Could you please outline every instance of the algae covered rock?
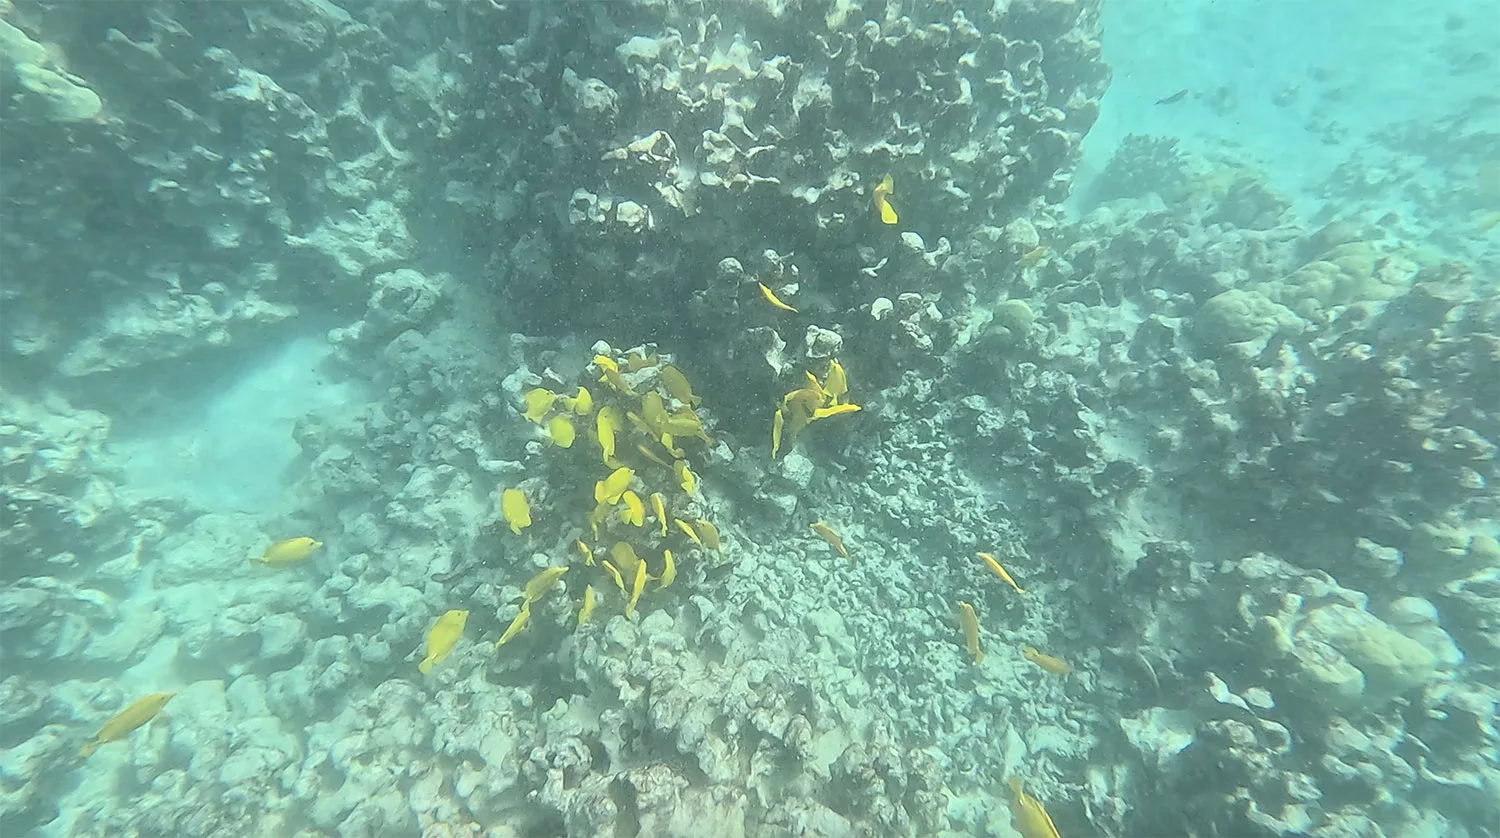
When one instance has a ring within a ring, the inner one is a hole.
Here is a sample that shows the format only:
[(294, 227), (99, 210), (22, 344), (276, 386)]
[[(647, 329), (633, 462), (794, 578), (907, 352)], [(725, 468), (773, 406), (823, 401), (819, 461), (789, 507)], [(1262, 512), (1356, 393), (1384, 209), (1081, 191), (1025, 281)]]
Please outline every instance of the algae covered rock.
[(1023, 343), (1031, 331), (1035, 321), (1035, 315), (1029, 306), (1022, 300), (1011, 299), (1002, 301), (995, 307), (994, 318), (991, 324), (992, 334), (995, 340), (1007, 345), (1015, 345)]
[(1364, 682), (1364, 704), (1376, 706), (1391, 698), (1428, 683), (1436, 674), (1437, 658), (1421, 644), (1364, 610), (1340, 604), (1330, 604), (1312, 611), (1294, 633), (1294, 646), (1304, 687), (1314, 687), (1319, 698), (1332, 693), (1347, 699), (1348, 681), (1334, 683), (1325, 677), (1337, 673), (1347, 677), (1347, 670), (1325, 651), (1330, 649), (1361, 674)]
[(0, 60), (10, 63), (10, 68), (22, 88), (39, 101), (47, 118), (59, 122), (73, 122), (92, 119), (99, 115), (102, 105), (100, 98), (94, 91), (72, 80), (66, 72), (53, 63), (46, 48), (32, 39), (24, 32), (7, 22), (0, 20)]

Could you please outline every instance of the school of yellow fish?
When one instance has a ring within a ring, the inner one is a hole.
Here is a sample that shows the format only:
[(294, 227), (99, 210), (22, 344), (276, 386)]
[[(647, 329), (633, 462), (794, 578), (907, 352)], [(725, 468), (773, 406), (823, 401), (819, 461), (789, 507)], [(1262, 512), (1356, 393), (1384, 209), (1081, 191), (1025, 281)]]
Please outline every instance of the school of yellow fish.
[[(702, 507), (696, 479), (680, 440), (713, 444), (695, 410), (701, 402), (681, 369), (644, 350), (633, 350), (620, 359), (597, 354), (591, 365), (602, 387), (600, 400), (583, 384), (571, 396), (536, 387), (523, 393), (523, 418), (543, 428), (547, 441), (558, 449), (572, 449), (582, 427), (607, 470), (592, 486), (593, 510), (585, 518), (595, 545), (613, 541), (604, 558), (581, 538), (572, 542), (584, 568), (595, 568), (618, 589), (626, 619), (633, 619), (649, 580), (658, 582), (658, 591), (672, 587), (679, 573), (669, 540), (681, 536), (679, 551), (698, 557), (721, 549), (719, 530), (708, 520), (670, 515), (667, 493), (672, 493), (671, 508)], [(846, 372), (836, 359), (831, 359), (822, 380), (807, 371), (805, 385), (786, 394), (773, 414), (771, 456), (774, 460), (813, 422), (862, 410), (850, 401)], [(120, 740), (155, 718), (176, 692), (161, 692), (139, 698), (108, 720), (79, 753), (85, 759), (103, 744)], [(424, 676), (450, 656), (461, 640), (470, 612), (451, 609), (440, 616), (428, 632), (418, 669)], [(500, 648), (515, 639), (529, 625), (532, 605), (542, 600), (574, 567), (565, 564), (545, 568), (523, 584), (521, 607), (493, 647)], [(1041, 802), (1024, 792), (1019, 778), (1011, 777), (1013, 823), (1024, 838), (1060, 838)], [(324, 545), (311, 537), (301, 536), (274, 542), (252, 563), (283, 568), (304, 561)], [(500, 493), (500, 516), (513, 534), (520, 536), (534, 521), (523, 489), (509, 486)], [(965, 648), (977, 667), (984, 662), (979, 617), (971, 602), (958, 601), (958, 617)], [(886, 174), (871, 193), (880, 222), (895, 225), (899, 219), (890, 199), (894, 192), (893, 176)], [(1069, 663), (1024, 645), (1020, 655), (1048, 673), (1062, 677), (1072, 672)], [(843, 559), (851, 556), (841, 536), (825, 521), (815, 521), (809, 528)], [(576, 616), (575, 630), (588, 624), (599, 601), (594, 585), (585, 583)], [(978, 552), (987, 569), (1021, 596), (1027, 593), (993, 555)], [(764, 283), (757, 283), (762, 296), (776, 310), (799, 313)], [(659, 573), (654, 575), (635, 547), (661, 557)]]

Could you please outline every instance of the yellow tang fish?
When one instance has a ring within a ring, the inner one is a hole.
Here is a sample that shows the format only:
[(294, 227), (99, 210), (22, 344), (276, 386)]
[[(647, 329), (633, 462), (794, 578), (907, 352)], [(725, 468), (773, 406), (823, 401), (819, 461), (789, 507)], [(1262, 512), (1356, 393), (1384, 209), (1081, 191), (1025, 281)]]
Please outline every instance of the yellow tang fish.
[(558, 395), (543, 388), (535, 388), (524, 393), (525, 412), (524, 417), (535, 424), (541, 424), (545, 415), (551, 408)]
[(980, 647), (979, 626), (978, 619), (973, 607), (968, 602), (958, 601), (960, 622), (965, 639), (967, 651), (972, 656), (974, 664), (979, 665), (984, 661), (984, 654)]
[(562, 448), (570, 448), (575, 439), (576, 431), (571, 421), (564, 416), (558, 415), (550, 418), (547, 423), (547, 430), (550, 443)]
[(579, 611), (578, 616), (577, 625), (581, 626), (589, 620), (595, 607), (596, 602), (594, 590), (591, 585), (586, 585), (582, 605)]
[(628, 488), (635, 471), (623, 466), (616, 469), (605, 479), (596, 483), (594, 495), (596, 502), (611, 505), (619, 503), (624, 493)]
[(136, 700), (106, 722), (91, 741), (82, 746), (79, 754), (81, 758), (88, 758), (103, 744), (120, 740), (136, 729), (151, 721), (177, 692), (162, 692), (148, 695)]
[(633, 574), (640, 561), (632, 545), (626, 542), (617, 542), (610, 550), (613, 566), (626, 575)]
[(625, 585), (620, 572), (608, 559), (601, 562), (602, 566), (608, 573), (621, 592), (625, 592)]
[(858, 412), (862, 409), (859, 405), (846, 403), (817, 408), (812, 413), (812, 420), (818, 420), (849, 413)]
[(889, 173), (884, 176), (881, 182), (874, 187), (873, 194), (874, 203), (878, 210), (882, 222), (888, 225), (898, 224), (898, 215), (890, 203), (889, 198), (894, 192), (893, 176)]
[(625, 612), (626, 619), (631, 619), (646, 580), (647, 570), (645, 562), (638, 560), (631, 593)]
[(716, 526), (707, 520), (699, 519), (695, 523), (695, 528), (701, 538), (701, 543), (706, 549), (717, 551), (720, 549), (720, 536)]
[(540, 600), (553, 588), (558, 580), (567, 572), (569, 568), (565, 567), (549, 567), (534, 576), (526, 583), (523, 593), (525, 601), (529, 604)]
[(600, 537), (599, 526), (604, 523), (608, 516), (610, 505), (602, 503), (596, 503), (596, 507), (588, 514), (588, 521), (591, 527), (593, 538), (597, 541)]
[(1014, 798), (1011, 807), (1013, 827), (1025, 838), (1060, 838), (1058, 831), (1042, 805), (1037, 799), (1025, 793), (1018, 778), (1012, 776), (1008, 780)]
[(676, 579), (676, 572), (675, 561), (669, 548), (664, 551), (664, 560), (665, 566), (660, 581), (660, 588), (663, 589), (670, 587)]
[(594, 566), (594, 560), (593, 551), (580, 539), (576, 539), (574, 543), (575, 548), (583, 557), (586, 565), (590, 566)]
[(497, 649), (511, 640), (524, 628), (530, 617), (530, 602), (525, 602), (519, 612), (506, 629), (499, 641), (495, 643), (494, 648)]
[(641, 349), (633, 349), (628, 352), (625, 361), (625, 372), (633, 372), (655, 366), (659, 363), (660, 359), (658, 354), (645, 355)]
[(593, 360), (595, 364), (603, 371), (599, 380), (605, 382), (618, 392), (626, 396), (633, 397), (637, 395), (623, 377), (616, 363), (605, 355), (596, 355)]
[(625, 523), (637, 526), (644, 526), (645, 512), (644, 504), (637, 494), (627, 489), (622, 493), (621, 498), (624, 504), (621, 514), (621, 520)]
[(427, 634), (425, 658), (419, 663), (419, 671), (424, 674), (429, 673), (435, 665), (446, 659), (455, 647), (464, 630), (469, 611), (465, 610), (449, 610), (439, 617)]
[(523, 492), (517, 488), (507, 488), (502, 494), (501, 510), (503, 518), (508, 523), (512, 533), (519, 534), (523, 528), (528, 527), (532, 524), (529, 507)]
[(826, 523), (820, 521), (810, 524), (811, 529), (831, 546), (841, 557), (848, 558), (849, 554), (843, 543), (842, 538)]
[(690, 495), (694, 494), (696, 485), (696, 478), (689, 468), (685, 460), (678, 460), (673, 463), (674, 474), (685, 493)]
[(1069, 674), (1072, 668), (1069, 664), (1058, 658), (1041, 653), (1033, 647), (1023, 646), (1021, 650), (1023, 657), (1049, 673), (1060, 676)]
[(762, 283), (758, 283), (759, 288), (764, 298), (774, 307), (781, 310), (793, 313), (798, 313), (797, 309), (784, 302), (768, 287)]
[(975, 555), (985, 561), (991, 571), (1000, 578), (1014, 588), (1017, 593), (1025, 593), (1025, 591), (1019, 586), (1005, 569), (988, 553), (979, 552)]
[(264, 552), (262, 556), (253, 558), (249, 561), (275, 567), (293, 564), (303, 560), (324, 544), (309, 537), (298, 537), (274, 542)]
[(593, 407), (591, 393), (585, 388), (580, 385), (577, 389), (577, 395), (573, 397), (560, 396), (559, 400), (564, 408), (580, 416), (585, 416), (592, 412)]
[(658, 520), (660, 525), (660, 535), (664, 537), (668, 534), (667, 522), (668, 518), (663, 497), (660, 492), (653, 492), (650, 497), (653, 513)]
[(603, 453), (603, 462), (607, 465), (611, 465), (614, 458), (616, 447), (616, 434), (619, 427), (619, 418), (617, 410), (611, 406), (605, 406), (599, 410), (596, 419), (596, 434)]
[(840, 399), (848, 393), (847, 379), (844, 369), (836, 360), (830, 359), (824, 383), (820, 386), (829, 405), (836, 405), (840, 403)]
[(648, 459), (666, 468), (671, 468), (671, 463), (646, 447), (644, 444), (637, 443), (636, 447), (640, 453)]
[(689, 407), (697, 406), (701, 401), (701, 397), (696, 396), (693, 392), (690, 384), (683, 373), (673, 365), (667, 365), (660, 371), (659, 376), (668, 392), (671, 396)]
[(777, 409), (773, 417), (772, 438), (772, 458), (775, 459), (778, 455), (781, 446), (784, 423), (784, 415), (782, 409)]
[(702, 548), (703, 542), (693, 526), (687, 522), (681, 519), (674, 519), (674, 522), (682, 532), (688, 536), (690, 540)]

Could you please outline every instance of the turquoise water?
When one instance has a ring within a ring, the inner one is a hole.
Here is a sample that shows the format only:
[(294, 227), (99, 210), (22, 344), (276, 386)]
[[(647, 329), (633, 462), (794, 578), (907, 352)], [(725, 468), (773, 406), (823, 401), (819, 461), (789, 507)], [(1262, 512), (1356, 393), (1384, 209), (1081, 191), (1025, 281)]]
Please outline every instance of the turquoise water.
[(1494, 9), (1482, 3), (1045, 0), (986, 3), (338, 3), (60, 4), (0, 2), (0, 833), (9, 836), (1457, 836), (1500, 835), (1500, 633), (1500, 294), (1500, 104)]

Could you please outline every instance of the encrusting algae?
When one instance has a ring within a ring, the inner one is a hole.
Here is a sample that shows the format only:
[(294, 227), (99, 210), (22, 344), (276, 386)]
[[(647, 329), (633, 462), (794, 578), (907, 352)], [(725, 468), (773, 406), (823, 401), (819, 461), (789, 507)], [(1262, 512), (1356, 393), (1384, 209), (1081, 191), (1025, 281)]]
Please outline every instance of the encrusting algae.
[(270, 545), (260, 557), (252, 557), (251, 562), (273, 567), (287, 566), (303, 561), (324, 544), (312, 538), (304, 536), (277, 541)]
[(177, 693), (173, 692), (162, 692), (145, 696), (136, 700), (107, 721), (100, 729), (91, 741), (82, 746), (78, 756), (86, 759), (92, 755), (101, 745), (123, 739), (130, 733), (151, 721)]
[(433, 667), (446, 659), (455, 647), (464, 630), (469, 611), (465, 610), (449, 610), (439, 617), (427, 634), (425, 656), (418, 666), (420, 673), (429, 674)]

